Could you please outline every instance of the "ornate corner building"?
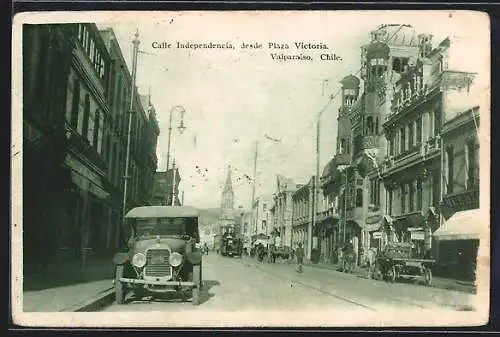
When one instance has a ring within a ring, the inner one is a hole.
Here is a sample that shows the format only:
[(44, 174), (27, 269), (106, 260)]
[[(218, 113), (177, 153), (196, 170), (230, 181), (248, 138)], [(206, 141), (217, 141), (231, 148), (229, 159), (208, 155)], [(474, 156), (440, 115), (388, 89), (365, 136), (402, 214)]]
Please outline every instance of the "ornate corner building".
[[(451, 214), (479, 207), (478, 181), (479, 177), (477, 128), (479, 122), (478, 107), (473, 94), (475, 74), (464, 70), (452, 61), (460, 55), (456, 42), (448, 38), (432, 48), (432, 36), (419, 34), (410, 25), (381, 25), (372, 31), (370, 42), (362, 46), (360, 79), (351, 74), (342, 80), (342, 101), (338, 116), (337, 147), (336, 154), (325, 167), (321, 179), (322, 198), (319, 205), (314, 235), (318, 236), (318, 247), (325, 261), (335, 261), (335, 247), (355, 235), (360, 239), (359, 256), (370, 247), (383, 248), (388, 241), (413, 241), (418, 255), (435, 255), (441, 264), (457, 263), (458, 255), (470, 262), (470, 256), (474, 255), (474, 244), (464, 243), (476, 239), (474, 229), (465, 229), (459, 238), (450, 234), (448, 239), (437, 241), (443, 222), (458, 216)], [(462, 249), (462, 253), (457, 255), (457, 249)]]

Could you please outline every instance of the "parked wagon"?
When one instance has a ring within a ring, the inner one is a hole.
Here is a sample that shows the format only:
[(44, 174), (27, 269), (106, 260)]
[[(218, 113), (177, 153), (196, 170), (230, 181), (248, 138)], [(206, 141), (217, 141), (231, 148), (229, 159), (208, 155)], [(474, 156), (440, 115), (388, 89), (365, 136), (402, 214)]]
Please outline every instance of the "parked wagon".
[(415, 252), (411, 243), (388, 243), (384, 249), (379, 255), (377, 259), (377, 264), (383, 279), (390, 282), (394, 282), (399, 278), (405, 278), (423, 281), (426, 285), (430, 286), (432, 283), (432, 274), (431, 267), (436, 261), (432, 259), (426, 259), (416, 256)]

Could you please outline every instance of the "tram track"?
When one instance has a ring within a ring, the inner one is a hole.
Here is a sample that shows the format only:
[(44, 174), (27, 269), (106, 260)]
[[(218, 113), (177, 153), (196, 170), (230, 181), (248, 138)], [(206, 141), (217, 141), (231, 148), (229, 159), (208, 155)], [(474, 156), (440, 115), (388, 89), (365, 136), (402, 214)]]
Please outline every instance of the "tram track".
[[(271, 271), (257, 264), (247, 263), (249, 262), (244, 262), (244, 265), (250, 267), (258, 269), (266, 273), (279, 278), (295, 283), (312, 290), (327, 295), (331, 297), (356, 306), (375, 312), (380, 312), (381, 310), (370, 304), (362, 303), (362, 301), (350, 299), (350, 298), (340, 295), (329, 290), (322, 289), (322, 288), (311, 284), (306, 281), (300, 280), (295, 277), (288, 278), (287, 275), (283, 275), (279, 273)], [(429, 307), (417, 302), (409, 300), (404, 300), (391, 298), (390, 301), (398, 303), (405, 306), (409, 306), (420, 309), (425, 309)]]

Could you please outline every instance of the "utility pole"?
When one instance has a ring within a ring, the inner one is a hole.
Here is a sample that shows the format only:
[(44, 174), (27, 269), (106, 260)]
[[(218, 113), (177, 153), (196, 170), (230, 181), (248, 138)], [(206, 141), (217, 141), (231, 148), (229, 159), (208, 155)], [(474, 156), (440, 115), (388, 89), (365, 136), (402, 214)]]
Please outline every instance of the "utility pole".
[(257, 219), (254, 214), (253, 210), (255, 199), (256, 182), (257, 176), (257, 170), (258, 150), (258, 141), (256, 141), (255, 146), (254, 158), (253, 179), (252, 189), (251, 204), (250, 210), (252, 215), (252, 223), (255, 231), (257, 225), (256, 223)]
[[(313, 194), (312, 229), (313, 233), (316, 229), (316, 225), (317, 223), (316, 219), (317, 213), (319, 209), (318, 205), (319, 201), (319, 187), (320, 179), (319, 175), (320, 169), (320, 141), (321, 119), (321, 113), (318, 117), (316, 124), (316, 173), (313, 186)], [(325, 84), (329, 82), (326, 78), (322, 82), (322, 92), (321, 94), (324, 98), (325, 88)], [(311, 242), (311, 249), (316, 248), (313, 242)], [(315, 240), (318, 240), (317, 235)], [(313, 234), (311, 237), (315, 237)]]
[(171, 110), (169, 118), (168, 137), (167, 151), (166, 170), (170, 169), (169, 168), (170, 155), (171, 141), (172, 123), (172, 110)]
[(175, 206), (175, 193), (176, 175), (176, 170), (175, 159), (173, 160), (172, 169), (172, 175), (173, 173), (172, 180), (172, 197), (171, 206)]
[(123, 200), (123, 215), (125, 215), (127, 211), (128, 183), (130, 178), (129, 175), (130, 148), (131, 138), (131, 130), (132, 116), (134, 108), (135, 95), (136, 87), (136, 80), (137, 60), (138, 50), (140, 42), (138, 38), (139, 36), (138, 29), (135, 34), (135, 38), (132, 43), (133, 43), (132, 68), (132, 76), (130, 104), (128, 113), (129, 113), (128, 123), (127, 138), (126, 158), (125, 169), (124, 185)]

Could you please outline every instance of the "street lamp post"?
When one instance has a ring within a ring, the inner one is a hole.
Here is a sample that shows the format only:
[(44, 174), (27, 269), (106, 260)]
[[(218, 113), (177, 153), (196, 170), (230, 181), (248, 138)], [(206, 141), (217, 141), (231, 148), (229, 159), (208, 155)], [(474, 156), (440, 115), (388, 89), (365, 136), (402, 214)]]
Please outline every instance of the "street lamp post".
[(126, 158), (125, 169), (124, 183), (123, 202), (123, 215), (125, 215), (127, 211), (128, 183), (130, 178), (129, 175), (130, 148), (131, 136), (131, 129), (132, 117), (134, 106), (136, 86), (136, 82), (137, 60), (138, 50), (140, 42), (138, 38), (140, 36), (137, 30), (135, 34), (135, 38), (133, 41), (132, 70), (131, 93), (129, 111), (127, 138)]
[(185, 109), (181, 106), (178, 105), (173, 107), (170, 111), (169, 121), (168, 134), (167, 160), (166, 167), (167, 171), (169, 169), (170, 153), (171, 146), (172, 128), (172, 118), (174, 110), (178, 109), (180, 110), (181, 118), (180, 123), (178, 127), (179, 132), (182, 134), (186, 128), (184, 124), (183, 116), (184, 118)]
[[(173, 107), (170, 111), (169, 121), (168, 134), (167, 157), (166, 169), (168, 172), (170, 161), (170, 156), (172, 136), (172, 119), (174, 110), (179, 109), (181, 117), (180, 123), (178, 127), (177, 127), (181, 135), (186, 128), (184, 124), (184, 119), (185, 109), (181, 106), (178, 105)], [(172, 188), (171, 192), (172, 194), (171, 205), (174, 206), (175, 204), (175, 188), (176, 172), (175, 161), (174, 159), (172, 170)]]

